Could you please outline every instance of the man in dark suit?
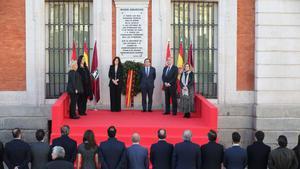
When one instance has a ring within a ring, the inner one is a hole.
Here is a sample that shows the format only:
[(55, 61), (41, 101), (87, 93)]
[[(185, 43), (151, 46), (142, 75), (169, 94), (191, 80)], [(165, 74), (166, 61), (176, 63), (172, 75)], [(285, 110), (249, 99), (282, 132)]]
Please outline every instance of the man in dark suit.
[(31, 146), (31, 169), (40, 169), (45, 168), (45, 167), (48, 162), (48, 157), (50, 149), (49, 145), (48, 144), (44, 142), (44, 138), (45, 134), (44, 130), (40, 129), (39, 128), (36, 132), (36, 138), (38, 142), (33, 143), (29, 146)]
[(133, 145), (128, 148), (127, 151), (127, 169), (149, 169), (148, 154), (148, 150), (140, 145), (139, 146), (140, 138), (140, 137), (138, 133), (134, 133), (132, 136), (132, 141)]
[(248, 169), (267, 169), (268, 160), (269, 154), (271, 150), (270, 146), (265, 145), (263, 142), (264, 138), (264, 133), (261, 131), (257, 131), (255, 134), (256, 139), (257, 141), (247, 147), (248, 166)]
[[(152, 110), (152, 100), (154, 85), (154, 81), (156, 77), (156, 72), (155, 68), (151, 66), (151, 63), (149, 58), (146, 58), (144, 61), (144, 66), (140, 71), (140, 86), (142, 94), (142, 102), (143, 112), (146, 112), (147, 110), (146, 108), (148, 107), (148, 111), (151, 112)], [(148, 94), (148, 105), (146, 100), (146, 98)]]
[(209, 142), (201, 147), (202, 163), (202, 168), (200, 169), (221, 169), (222, 167), (223, 158), (224, 154), (224, 147), (216, 142), (217, 137), (217, 133), (213, 130), (210, 130), (208, 134), (208, 136)]
[(65, 160), (64, 158), (65, 156), (65, 152), (63, 147), (59, 146), (54, 146), (56, 147), (53, 147), (52, 157), (53, 161), (52, 161), (48, 163), (47, 162), (46, 169), (74, 169), (73, 163), (70, 162)]
[(60, 146), (64, 148), (65, 154), (65, 160), (70, 161), (72, 163), (74, 163), (76, 159), (77, 149), (77, 143), (76, 141), (72, 139), (68, 136), (70, 132), (70, 127), (67, 125), (65, 125), (61, 127), (61, 137), (54, 139), (52, 143), (51, 147), (58, 146)]
[(156, 143), (151, 145), (150, 152), (150, 160), (152, 164), (152, 168), (155, 169), (171, 169), (172, 165), (172, 161), (173, 145), (166, 142), (166, 130), (164, 129), (159, 129), (158, 131), (158, 135), (159, 141)]
[(172, 168), (175, 169), (201, 169), (201, 149), (199, 145), (191, 142), (192, 134), (193, 133), (189, 130), (185, 130), (183, 134), (183, 142), (176, 144), (173, 152), (172, 163)]
[(164, 67), (163, 72), (162, 78), (164, 87), (163, 85), (163, 87), (165, 92), (165, 110), (164, 115), (169, 114), (170, 114), (170, 98), (172, 98), (172, 114), (175, 115), (177, 114), (177, 82), (176, 84), (178, 73), (178, 68), (174, 65), (173, 64), (173, 58), (169, 57), (167, 61), (167, 66)]
[(30, 148), (29, 144), (20, 139), (22, 138), (22, 136), (21, 131), (19, 128), (16, 128), (12, 130), (13, 140), (5, 144), (5, 153), (4, 160), (9, 169), (29, 169), (28, 164), (30, 161)]
[(99, 148), (99, 160), (101, 163), (101, 168), (104, 169), (125, 169), (126, 167), (126, 148), (124, 143), (119, 141), (115, 138), (117, 132), (115, 127), (114, 126), (110, 126), (107, 131), (108, 135), (108, 140), (100, 143)]
[(288, 142), (286, 136), (282, 135), (281, 134), (278, 138), (278, 143), (279, 147), (276, 149), (272, 150), (269, 156), (268, 165), (269, 169), (297, 169), (298, 167), (298, 161), (294, 151), (288, 148), (287, 147)]
[(240, 141), (241, 137), (239, 133), (237, 132), (233, 132), (232, 134), (233, 146), (225, 150), (224, 157), (224, 161), (223, 163), (226, 169), (244, 169), (247, 165), (247, 154), (246, 150), (240, 147)]

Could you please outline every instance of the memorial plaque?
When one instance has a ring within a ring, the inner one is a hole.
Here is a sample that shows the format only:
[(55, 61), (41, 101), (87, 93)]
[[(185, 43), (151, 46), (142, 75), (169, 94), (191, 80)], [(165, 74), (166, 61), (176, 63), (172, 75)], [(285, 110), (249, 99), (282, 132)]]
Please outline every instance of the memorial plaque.
[(117, 42), (116, 50), (117, 55), (121, 58), (122, 62), (129, 61), (127, 60), (138, 62), (143, 62), (147, 55), (148, 49), (148, 19), (147, 21), (148, 13), (148, 9), (144, 6), (132, 5), (130, 6), (121, 6), (117, 7), (117, 38), (116, 36)]

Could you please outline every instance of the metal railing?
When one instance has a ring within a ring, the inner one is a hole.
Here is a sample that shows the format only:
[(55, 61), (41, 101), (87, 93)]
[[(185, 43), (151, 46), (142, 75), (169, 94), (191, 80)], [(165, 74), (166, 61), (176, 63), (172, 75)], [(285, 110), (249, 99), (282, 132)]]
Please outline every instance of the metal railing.
[[(66, 89), (67, 83), (67, 74), (69, 70), (69, 64), (70, 58), (72, 54), (72, 45), (74, 40), (76, 45), (76, 49), (77, 57), (83, 53), (83, 45), (86, 41), (88, 48), (92, 42), (90, 38), (92, 33), (92, 0), (46, 0), (46, 50), (46, 90), (46, 99), (58, 98)], [(89, 55), (91, 52), (93, 48), (89, 48)]]
[(188, 57), (188, 52), (190, 43), (192, 43), (193, 47), (194, 68), (196, 87), (196, 92), (201, 94), (207, 98), (217, 98), (218, 78), (218, 72), (217, 67), (218, 61), (217, 59), (218, 53), (218, 2), (210, 2), (198, 0), (199, 1), (191, 0), (172, 0), (172, 22), (171, 24), (173, 33), (172, 38), (172, 53), (175, 59), (175, 64), (176, 64), (179, 48), (180, 41), (181, 39), (184, 47), (184, 60), (187, 61)]

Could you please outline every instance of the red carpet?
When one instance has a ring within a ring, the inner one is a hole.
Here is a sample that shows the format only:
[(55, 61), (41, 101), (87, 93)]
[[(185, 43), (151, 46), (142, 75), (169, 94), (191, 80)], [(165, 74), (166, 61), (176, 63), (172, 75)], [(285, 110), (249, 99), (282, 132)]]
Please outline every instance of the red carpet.
[[(61, 136), (59, 129), (61, 125), (65, 124), (69, 125), (71, 129), (70, 136), (77, 141), (78, 144), (82, 142), (83, 133), (88, 129), (92, 129), (96, 136), (96, 141), (98, 143), (107, 139), (107, 129), (111, 124), (117, 127), (117, 138), (122, 141), (128, 146), (131, 144), (131, 136), (134, 132), (138, 132), (141, 136), (141, 144), (148, 147), (153, 143), (157, 141), (157, 130), (164, 127), (167, 131), (167, 141), (174, 143), (182, 141), (182, 134), (185, 129), (190, 129), (193, 134), (192, 141), (193, 141), (202, 145), (207, 142), (207, 137), (206, 135), (210, 128), (217, 129), (216, 116), (217, 116), (216, 112), (200, 112), (200, 110), (205, 110), (205, 105), (201, 102), (196, 102), (197, 106), (196, 107), (197, 112), (193, 114), (190, 119), (184, 119), (182, 113), (178, 113), (177, 116), (167, 115), (162, 115), (162, 110), (150, 112), (143, 112), (136, 110), (125, 110), (121, 112), (111, 112), (107, 110), (87, 110), (87, 116), (81, 116), (81, 118), (77, 120), (73, 120), (66, 117), (68, 110), (68, 100), (66, 95), (63, 95), (52, 108), (52, 128), (51, 139)], [(213, 107), (213, 110), (217, 110)], [(209, 108), (207, 111), (211, 111)], [(205, 113), (211, 113), (206, 115)]]

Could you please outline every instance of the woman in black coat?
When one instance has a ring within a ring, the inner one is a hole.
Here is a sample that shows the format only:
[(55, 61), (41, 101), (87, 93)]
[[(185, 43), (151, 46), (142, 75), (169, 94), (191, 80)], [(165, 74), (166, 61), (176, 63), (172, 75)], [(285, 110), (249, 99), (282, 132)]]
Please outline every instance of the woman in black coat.
[(91, 85), (91, 81), (90, 72), (83, 58), (83, 55), (80, 55), (77, 62), (78, 66), (77, 72), (80, 74), (83, 87), (83, 93), (79, 94), (78, 99), (78, 107), (79, 115), (86, 115), (87, 103), (87, 101), (88, 97), (91, 101), (93, 98), (92, 89)]
[(83, 93), (83, 89), (82, 84), (81, 77), (79, 73), (77, 71), (78, 68), (77, 63), (76, 61), (72, 61), (71, 64), (71, 68), (68, 74), (68, 80), (67, 91), (70, 97), (70, 118), (73, 119), (77, 119), (80, 117), (76, 115), (76, 104), (78, 100), (78, 95), (82, 93)]
[(119, 57), (115, 57), (111, 66), (110, 67), (109, 72), (109, 76), (110, 82), (109, 80), (110, 93), (111, 111), (113, 112), (117, 112), (121, 111), (121, 93), (123, 85), (123, 68), (121, 64), (121, 61)]

